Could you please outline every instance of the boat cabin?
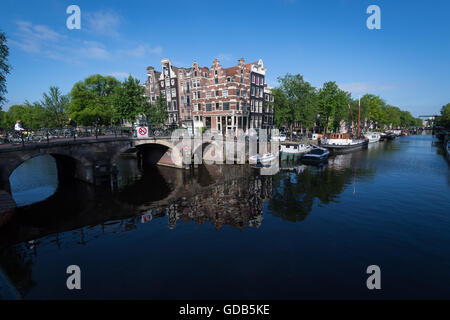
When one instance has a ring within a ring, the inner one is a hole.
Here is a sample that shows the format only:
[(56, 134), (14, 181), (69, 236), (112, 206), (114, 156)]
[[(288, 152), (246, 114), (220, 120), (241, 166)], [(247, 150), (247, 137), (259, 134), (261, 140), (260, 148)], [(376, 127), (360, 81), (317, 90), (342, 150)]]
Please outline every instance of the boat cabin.
[(350, 134), (351, 133), (331, 133), (327, 135), (326, 135), (322, 142), (325, 144), (336, 145), (347, 145), (351, 144), (352, 140)]

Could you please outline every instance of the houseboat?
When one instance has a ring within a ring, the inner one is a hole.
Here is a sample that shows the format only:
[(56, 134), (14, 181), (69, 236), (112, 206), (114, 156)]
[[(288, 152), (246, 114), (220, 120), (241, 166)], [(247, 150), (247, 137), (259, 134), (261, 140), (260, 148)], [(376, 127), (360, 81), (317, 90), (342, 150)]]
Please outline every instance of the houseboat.
[(368, 147), (369, 140), (366, 138), (352, 138), (349, 133), (333, 133), (326, 136), (321, 142), (321, 146), (324, 147), (333, 152), (344, 152), (356, 150), (365, 149)]

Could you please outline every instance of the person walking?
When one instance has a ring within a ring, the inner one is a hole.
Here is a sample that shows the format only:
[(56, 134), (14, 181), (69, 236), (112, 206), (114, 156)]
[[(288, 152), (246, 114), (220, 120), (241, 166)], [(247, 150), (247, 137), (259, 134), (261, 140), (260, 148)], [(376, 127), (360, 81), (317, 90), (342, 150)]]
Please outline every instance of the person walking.
[(68, 119), (69, 123), (68, 124), (70, 128), (71, 137), (74, 137), (75, 135), (76, 130), (77, 126), (77, 124), (70, 116)]

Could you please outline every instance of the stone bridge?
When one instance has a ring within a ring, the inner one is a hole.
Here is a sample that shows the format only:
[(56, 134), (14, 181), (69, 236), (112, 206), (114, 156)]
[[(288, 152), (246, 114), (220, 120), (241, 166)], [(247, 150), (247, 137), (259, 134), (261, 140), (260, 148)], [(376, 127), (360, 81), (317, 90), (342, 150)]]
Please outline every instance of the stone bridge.
[(162, 165), (177, 168), (183, 168), (183, 159), (181, 153), (169, 137), (150, 138), (139, 139), (127, 137), (99, 137), (74, 140), (68, 139), (55, 140), (48, 143), (36, 143), (28, 145), (0, 145), (0, 190), (10, 191), (9, 178), (12, 172), (24, 162), (37, 156), (49, 154), (55, 158), (58, 172), (58, 179), (61, 181), (68, 178), (74, 178), (92, 184), (100, 184), (108, 180), (118, 156), (123, 153), (132, 150), (136, 150), (140, 160), (146, 163)]

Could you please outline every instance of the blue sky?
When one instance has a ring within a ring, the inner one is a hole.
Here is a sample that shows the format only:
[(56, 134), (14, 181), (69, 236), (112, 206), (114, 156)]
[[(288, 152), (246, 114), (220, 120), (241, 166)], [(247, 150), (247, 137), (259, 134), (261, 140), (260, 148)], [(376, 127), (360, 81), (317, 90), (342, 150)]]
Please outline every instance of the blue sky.
[[(0, 15), (0, 28), (8, 34), (11, 62), (13, 69), (7, 80), (9, 105), (40, 99), (50, 86), (58, 85), (64, 92), (69, 92), (74, 83), (92, 74), (114, 75), (121, 80), (130, 73), (144, 82), (146, 74), (146, 66), (152, 65), (160, 69), (160, 59), (168, 57), (174, 65), (189, 67), (195, 59), (201, 65), (210, 67), (214, 58), (218, 58), (225, 67), (234, 65), (241, 56), (249, 62), (262, 58), (268, 70), (267, 81), (271, 86), (277, 86), (277, 77), (290, 73), (300, 73), (315, 86), (320, 86), (326, 81), (335, 81), (355, 97), (367, 92), (380, 95), (389, 103), (410, 111), (414, 116), (438, 113), (442, 105), (450, 102), (450, 0), (421, 1), (391, 0), (387, 1), (331, 0), (281, 0), (201, 1), (197, 0), (171, 1), (138, 0), (118, 1), (64, 1), (50, 0), (30, 1), (2, 0)], [(81, 8), (81, 30), (70, 30), (66, 28), (67, 8), (72, 3)], [(366, 27), (367, 7), (374, 4), (381, 8), (381, 30), (370, 30)]]

